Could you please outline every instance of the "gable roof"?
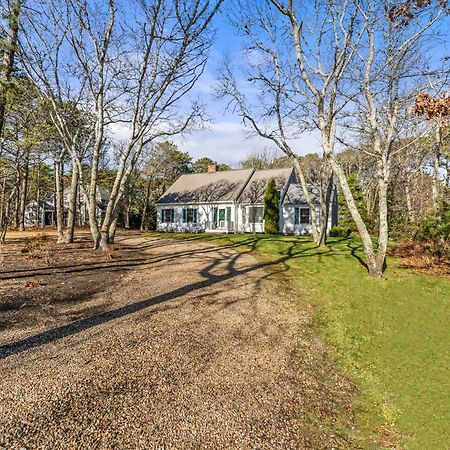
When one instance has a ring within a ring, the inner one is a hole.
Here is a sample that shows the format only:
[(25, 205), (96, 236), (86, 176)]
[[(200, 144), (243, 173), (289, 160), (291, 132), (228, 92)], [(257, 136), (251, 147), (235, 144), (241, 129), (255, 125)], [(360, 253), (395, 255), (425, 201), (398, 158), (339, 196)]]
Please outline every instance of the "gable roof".
[(264, 203), (264, 198), (267, 184), (272, 177), (275, 180), (276, 188), (281, 194), (281, 201), (284, 197), (284, 195), (288, 187), (289, 182), (295, 179), (293, 171), (293, 168), (284, 168), (282, 169), (277, 169), (259, 170), (255, 171), (249, 182), (248, 182), (239, 198), (239, 203), (250, 204), (260, 204)]
[(221, 171), (210, 173), (205, 173), (187, 174), (180, 176), (174, 184), (157, 200), (156, 204), (179, 203), (206, 203), (236, 201), (250, 178), (254, 172), (254, 169), (246, 169), (242, 170), (237, 170)]
[[(300, 183), (296, 182), (290, 184), (287, 191), (283, 201), (284, 204), (305, 204), (307, 203), (303, 193), (303, 190)], [(319, 195), (316, 189), (312, 185), (308, 185), (308, 190), (314, 203), (320, 203)]]

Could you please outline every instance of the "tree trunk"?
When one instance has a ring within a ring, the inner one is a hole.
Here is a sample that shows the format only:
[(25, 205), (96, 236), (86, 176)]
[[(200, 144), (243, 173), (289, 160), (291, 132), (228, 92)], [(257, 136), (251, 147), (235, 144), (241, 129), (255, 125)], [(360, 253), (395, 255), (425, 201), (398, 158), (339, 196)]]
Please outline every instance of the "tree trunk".
[(128, 204), (126, 209), (125, 220), (125, 227), (126, 229), (130, 229), (130, 219), (131, 203), (131, 199), (129, 199)]
[(439, 202), (440, 184), (439, 174), (440, 160), (441, 151), (442, 133), (442, 128), (440, 124), (437, 124), (435, 132), (435, 151), (433, 157), (432, 187), (432, 194), (433, 206), (434, 212), (437, 218), (440, 218), (440, 206)]
[(114, 244), (115, 237), (117, 226), (117, 217), (116, 217), (111, 224), (109, 232), (109, 242), (110, 244)]
[(88, 216), (90, 229), (93, 239), (94, 242), (93, 249), (96, 250), (99, 248), (100, 240), (100, 234), (98, 228), (97, 221), (95, 216), (96, 212), (96, 205), (94, 204), (94, 205), (89, 207), (88, 210)]
[(73, 243), (74, 239), (74, 231), (76, 215), (77, 200), (78, 194), (78, 187), (79, 179), (78, 168), (75, 161), (72, 166), (71, 191), (70, 191), (68, 212), (67, 227), (65, 241), (67, 243)]
[(319, 243), (318, 241), (319, 247), (326, 247), (327, 242), (327, 238), (328, 224), (330, 208), (331, 198), (333, 191), (334, 186), (333, 179), (333, 174), (332, 172), (327, 181), (325, 199), (323, 199), (323, 195), (321, 195), (321, 219), (320, 224)]
[(301, 165), (298, 159), (294, 156), (293, 160), (297, 175), (298, 175), (304, 196), (310, 210), (312, 235), (314, 241), (318, 246), (320, 241), (319, 234), (317, 228), (317, 217), (316, 208), (311, 198)]
[(36, 184), (37, 184), (36, 189), (36, 227), (39, 228), (40, 222), (40, 216), (39, 218), (40, 210), (40, 161), (38, 161), (37, 167), (38, 173), (37, 171)]
[(6, 235), (9, 223), (9, 215), (10, 203), (13, 195), (13, 191), (8, 199), (7, 199), (5, 207), (5, 212), (2, 219), (1, 225), (0, 244), (6, 244)]
[(387, 249), (388, 239), (388, 196), (389, 164), (386, 158), (383, 157), (379, 164), (378, 199), (379, 226), (378, 237), (378, 245), (376, 257), (376, 264), (377, 276), (381, 276), (384, 269)]
[(13, 217), (12, 226), (13, 229), (17, 229), (19, 226), (19, 219), (20, 197), (20, 191), (21, 183), (20, 168), (19, 163), (17, 163), (16, 170), (15, 184), (13, 189), (14, 195), (14, 213)]
[[(22, 1), (20, 0), (14, 0), (11, 5), (8, 20), (8, 25), (5, 39), (3, 56), (1, 65), (2, 69), (0, 72), (0, 138), (3, 143), (3, 134), (4, 122), (7, 98), (7, 94), (12, 76), (12, 72), (14, 65), (14, 59), (17, 46), (19, 23), (19, 18)], [(1, 155), (1, 149), (0, 147), (0, 157)]]
[(382, 274), (381, 269), (377, 266), (377, 262), (373, 248), (371, 237), (364, 222), (361, 217), (356, 205), (344, 172), (335, 159), (333, 154), (327, 154), (331, 166), (334, 174), (336, 177), (339, 183), (350, 213), (357, 227), (359, 233), (362, 240), (364, 252), (366, 258), (365, 262), (369, 273), (372, 277), (380, 278)]
[(25, 227), (25, 215), (26, 203), (28, 191), (29, 169), (29, 165), (30, 149), (27, 149), (25, 153), (25, 158), (24, 163), (22, 180), (21, 187), (20, 203), (19, 212), (19, 231), (24, 231)]
[(151, 182), (152, 180), (150, 176), (147, 185), (146, 193), (143, 210), (142, 212), (140, 228), (141, 231), (144, 230), (145, 220), (147, 212), (150, 195), (151, 187)]
[(3, 224), (4, 218), (6, 215), (6, 209), (5, 211), (6, 206), (5, 202), (6, 196), (6, 178), (7, 178), (6, 174), (6, 170), (5, 169), (3, 175), (3, 179), (0, 197), (0, 224)]
[(56, 213), (57, 235), (57, 242), (62, 243), (65, 241), (64, 236), (64, 211), (63, 192), (64, 188), (63, 181), (63, 159), (62, 157), (55, 160), (55, 174), (56, 196), (55, 205)]

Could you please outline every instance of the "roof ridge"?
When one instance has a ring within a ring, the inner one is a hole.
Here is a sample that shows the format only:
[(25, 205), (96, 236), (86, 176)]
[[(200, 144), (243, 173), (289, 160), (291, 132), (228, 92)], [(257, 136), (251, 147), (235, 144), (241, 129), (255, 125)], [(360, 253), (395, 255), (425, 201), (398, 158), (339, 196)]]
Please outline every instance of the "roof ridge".
[(213, 172), (199, 172), (183, 173), (179, 176), (199, 175), (203, 175), (221, 174), (225, 174), (231, 172), (246, 171), (251, 170), (255, 170), (251, 168), (247, 169), (232, 169), (220, 171), (220, 170)]

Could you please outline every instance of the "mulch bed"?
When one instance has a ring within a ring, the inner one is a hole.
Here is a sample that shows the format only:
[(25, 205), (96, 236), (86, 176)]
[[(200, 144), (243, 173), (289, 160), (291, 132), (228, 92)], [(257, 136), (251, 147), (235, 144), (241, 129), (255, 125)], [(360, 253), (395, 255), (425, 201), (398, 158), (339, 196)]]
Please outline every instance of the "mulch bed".
[(399, 242), (395, 247), (390, 250), (389, 255), (396, 257), (401, 258), (402, 267), (408, 268), (424, 272), (431, 272), (446, 275), (450, 275), (450, 255), (446, 253), (436, 252), (436, 244), (428, 242), (424, 242), (409, 240)]

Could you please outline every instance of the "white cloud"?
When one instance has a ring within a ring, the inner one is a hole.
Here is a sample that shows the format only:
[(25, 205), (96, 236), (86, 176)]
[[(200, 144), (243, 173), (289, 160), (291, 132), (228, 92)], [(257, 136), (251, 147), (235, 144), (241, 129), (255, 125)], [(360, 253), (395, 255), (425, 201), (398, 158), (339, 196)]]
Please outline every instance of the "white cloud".
[[(269, 141), (259, 137), (255, 137), (249, 138), (245, 128), (239, 122), (227, 121), (212, 123), (208, 128), (191, 134), (185, 137), (177, 137), (172, 139), (179, 147), (181, 151), (186, 151), (195, 159), (205, 156), (209, 157), (221, 163), (226, 163), (236, 168), (241, 160), (250, 154), (256, 151), (260, 151), (267, 147), (272, 148), (276, 146)], [(320, 151), (320, 141), (317, 133), (305, 134), (289, 142), (293, 150), (300, 155)]]
[[(194, 160), (206, 156), (220, 163), (226, 163), (233, 167), (238, 167), (240, 162), (245, 159), (248, 155), (257, 151), (261, 151), (266, 148), (271, 148), (275, 149), (275, 145), (265, 139), (258, 137), (249, 137), (248, 130), (241, 123), (230, 120), (225, 120), (210, 124), (207, 128), (197, 131), (185, 136), (175, 136), (170, 139), (177, 144), (181, 151), (187, 152), (192, 156)], [(305, 134), (295, 139), (289, 141), (292, 149), (299, 155), (316, 152), (320, 152), (320, 141), (318, 133)], [(110, 129), (110, 134), (115, 141), (120, 142), (125, 142), (129, 139), (130, 133), (129, 126), (124, 124), (114, 124)]]

